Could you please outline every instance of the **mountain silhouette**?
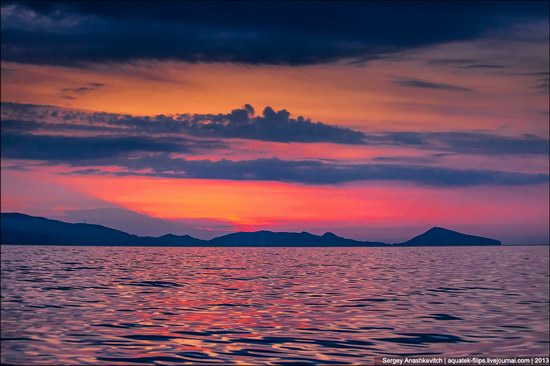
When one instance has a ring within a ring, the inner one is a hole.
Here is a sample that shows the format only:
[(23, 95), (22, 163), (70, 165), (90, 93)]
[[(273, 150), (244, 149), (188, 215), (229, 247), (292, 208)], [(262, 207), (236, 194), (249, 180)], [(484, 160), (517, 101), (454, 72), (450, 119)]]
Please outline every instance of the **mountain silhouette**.
[(0, 220), (1, 231), (0, 244), (40, 245), (127, 246), (273, 246), (293, 247), (298, 246), (321, 247), (341, 246), (352, 247), (426, 246), (496, 245), (501, 245), (500, 241), (483, 237), (468, 235), (442, 228), (435, 227), (420, 235), (408, 241), (392, 245), (380, 242), (360, 241), (344, 238), (328, 232), (320, 236), (305, 232), (296, 233), (290, 232), (277, 232), (265, 231), (232, 233), (209, 240), (202, 240), (186, 235), (181, 236), (169, 234), (158, 237), (142, 237), (99, 225), (79, 223), (75, 224), (17, 213), (1, 213)]
[(233, 233), (212, 239), (208, 242), (213, 245), (228, 246), (239, 246), (243, 245), (248, 246), (359, 246), (363, 247), (368, 246), (388, 246), (388, 244), (377, 242), (371, 242), (359, 241), (343, 238), (328, 232), (321, 236), (305, 232), (298, 233), (286, 232), (256, 231), (258, 232), (241, 232)]
[(55, 245), (98, 245), (129, 246), (133, 245), (140, 246), (153, 245), (166, 246), (197, 245), (205, 241), (188, 236), (167, 235), (159, 237), (141, 237), (99, 225), (79, 223), (75, 224), (17, 213), (2, 213), (0, 221), (1, 233), (0, 243), (5, 244), (32, 244)]
[(501, 241), (482, 237), (469, 235), (439, 227), (433, 227), (424, 233), (413, 238), (406, 242), (395, 244), (399, 246), (453, 246), (476, 245), (480, 246), (493, 245), (501, 245)]
[(160, 246), (178, 246), (182, 245), (193, 246), (197, 246), (204, 245), (207, 241), (196, 238), (189, 235), (182, 235), (182, 236), (171, 234), (167, 234), (159, 237), (140, 237), (140, 238), (144, 244), (152, 242)]

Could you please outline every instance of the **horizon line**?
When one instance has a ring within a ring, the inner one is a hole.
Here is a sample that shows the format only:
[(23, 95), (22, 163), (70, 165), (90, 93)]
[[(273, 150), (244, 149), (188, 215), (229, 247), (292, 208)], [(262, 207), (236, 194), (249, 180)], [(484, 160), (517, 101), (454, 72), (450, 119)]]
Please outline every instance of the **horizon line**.
[(503, 244), (500, 240), (492, 238), (468, 234), (445, 228), (441, 226), (433, 226), (429, 229), (419, 234), (414, 236), (408, 240), (392, 243), (388, 243), (380, 241), (361, 240), (351, 239), (335, 234), (331, 231), (327, 231), (320, 235), (311, 233), (305, 230), (299, 231), (274, 231), (268, 230), (242, 231), (235, 231), (208, 239), (200, 239), (187, 234), (180, 235), (169, 232), (158, 236), (133, 234), (125, 231), (100, 224), (81, 222), (68, 222), (56, 219), (52, 219), (47, 217), (30, 215), (25, 213), (17, 212), (0, 212), (1, 215), (18, 215), (58, 222), (70, 225), (92, 225), (120, 232), (132, 236), (143, 239), (149, 238), (156, 239), (168, 236), (187, 237), (206, 243), (210, 243), (220, 238), (236, 234), (268, 233), (275, 234), (305, 234), (313, 236), (317, 238), (321, 238), (327, 235), (333, 235), (338, 238), (352, 242), (370, 244), (377, 244), (383, 246), (400, 246), (400, 247), (418, 237), (434, 230), (442, 230), (449, 233), (458, 234), (478, 238), (495, 241), (500, 245), (515, 246), (527, 246), (531, 245), (538, 246), (543, 246), (550, 245), (550, 243), (540, 243), (522, 244), (518, 243), (508, 244)]

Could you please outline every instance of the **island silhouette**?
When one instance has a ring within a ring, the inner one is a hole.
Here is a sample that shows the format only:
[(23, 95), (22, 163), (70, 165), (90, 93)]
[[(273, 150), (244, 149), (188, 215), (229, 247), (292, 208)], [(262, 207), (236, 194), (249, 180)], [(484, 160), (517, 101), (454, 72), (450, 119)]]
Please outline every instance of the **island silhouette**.
[(404, 242), (391, 244), (381, 242), (361, 241), (341, 237), (329, 232), (322, 235), (316, 235), (306, 232), (274, 232), (268, 231), (244, 232), (235, 232), (208, 240), (204, 240), (185, 235), (180, 236), (169, 234), (158, 237), (138, 236), (100, 225), (83, 223), (71, 223), (18, 213), (1, 213), (1, 244), (16, 245), (46, 245), (105, 246), (208, 246), (212, 247), (257, 246), (268, 247), (273, 246), (296, 247), (389, 247), (430, 246), (488, 246), (501, 245), (500, 241), (493, 239), (465, 234), (439, 227), (432, 228), (424, 233)]

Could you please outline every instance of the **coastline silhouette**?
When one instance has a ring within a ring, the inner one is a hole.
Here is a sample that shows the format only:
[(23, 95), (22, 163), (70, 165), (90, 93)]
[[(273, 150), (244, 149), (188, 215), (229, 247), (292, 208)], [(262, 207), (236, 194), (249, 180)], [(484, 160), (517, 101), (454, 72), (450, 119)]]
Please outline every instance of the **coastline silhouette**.
[(269, 231), (243, 232), (235, 232), (208, 240), (204, 240), (185, 235), (168, 234), (157, 237), (135, 235), (100, 225), (83, 223), (70, 223), (17, 213), (1, 213), (1, 244), (23, 245), (126, 246), (181, 246), (230, 247), (234, 246), (269, 247), (273, 246), (296, 247), (399, 247), (422, 246), (490, 246), (501, 245), (500, 241), (489, 238), (465, 234), (439, 227), (435, 227), (405, 242), (391, 244), (372, 241), (360, 241), (341, 237), (329, 232), (322, 235), (316, 235), (306, 232), (273, 232)]

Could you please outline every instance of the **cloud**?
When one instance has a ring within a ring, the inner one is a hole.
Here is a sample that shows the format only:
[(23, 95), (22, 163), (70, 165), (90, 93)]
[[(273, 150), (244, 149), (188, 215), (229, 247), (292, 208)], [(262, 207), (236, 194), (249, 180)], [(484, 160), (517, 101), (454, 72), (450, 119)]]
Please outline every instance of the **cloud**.
[(273, 181), (312, 184), (336, 184), (357, 181), (382, 180), (404, 181), (433, 186), (462, 186), (486, 184), (501, 185), (515, 185), (534, 184), (548, 181), (548, 174), (526, 174), (488, 170), (453, 169), (444, 167), (423, 166), (430, 161), (376, 158), (373, 163), (356, 164), (324, 160), (282, 160), (277, 158), (241, 160), (189, 159), (190, 155), (230, 148), (229, 138), (243, 138), (282, 142), (326, 142), (356, 144), (366, 149), (372, 146), (405, 147), (430, 151), (433, 156), (444, 154), (507, 155), (549, 155), (549, 140), (532, 135), (509, 137), (476, 132), (384, 132), (368, 134), (308, 120), (302, 117), (292, 119), (288, 111), (266, 107), (260, 116), (256, 115), (253, 107), (248, 105), (225, 114), (187, 114), (171, 116), (138, 117), (104, 113), (92, 113), (52, 107), (3, 103), (2, 108), (1, 133), (1, 151), (3, 159), (11, 159), (40, 161), (48, 165), (66, 165), (78, 168), (66, 174), (92, 175), (101, 174), (130, 175), (148, 175), (157, 177)]
[(366, 143), (375, 144), (390, 145), (413, 146), (418, 148), (442, 151), (448, 153), (453, 153), (470, 154), (491, 156), (500, 155), (548, 155), (550, 152), (550, 140), (535, 135), (527, 134), (519, 136), (504, 136), (481, 132), (463, 132), (452, 131), (448, 132), (391, 132), (369, 135), (366, 139)]
[(241, 109), (235, 109), (228, 114), (181, 116), (176, 119), (184, 124), (185, 132), (199, 136), (203, 135), (230, 138), (245, 138), (257, 140), (281, 142), (328, 142), (344, 144), (361, 144), (366, 134), (362, 132), (314, 121), (303, 117), (291, 118), (289, 112), (285, 109), (277, 111), (267, 106), (259, 117), (254, 114), (254, 108), (247, 104)]
[(498, 64), (471, 64), (469, 65), (465, 65), (461, 67), (464, 69), (502, 69), (506, 67), (506, 66)]
[(6, 76), (12, 74), (16, 72), (16, 69), (12, 68), (9, 68), (2, 66), (0, 68), (0, 74)]
[(534, 75), (539, 78), (537, 80), (536, 89), (545, 93), (549, 93), (548, 92), (550, 88), (550, 73), (548, 72), (538, 72), (534, 73)]
[(486, 59), (480, 58), (479, 59), (473, 58), (464, 59), (456, 58), (433, 58), (427, 60), (426, 64), (430, 66), (450, 66), (459, 69), (503, 69), (508, 67), (500, 63), (495, 63), (491, 62), (491, 58)]
[(2, 131), (1, 138), (1, 150), (3, 159), (15, 159), (40, 160), (53, 162), (83, 164), (87, 161), (93, 164), (101, 164), (104, 160), (122, 156), (126, 158), (145, 153), (161, 152), (180, 153), (191, 153), (197, 150), (210, 147), (218, 148), (222, 145), (218, 142), (206, 141), (196, 141), (175, 137), (156, 138), (135, 136), (69, 136), (20, 134), (6, 131)]
[[(548, 181), (548, 174), (527, 174), (482, 170), (467, 170), (432, 167), (418, 165), (329, 163), (317, 160), (281, 160), (276, 158), (233, 161), (224, 159), (215, 161), (211, 160), (190, 160), (173, 156), (172, 153), (188, 153), (192, 148), (175, 139), (163, 139), (132, 137), (76, 137), (41, 135), (21, 135), (2, 133), (1, 139), (1, 151), (3, 159), (39, 160), (51, 165), (67, 165), (84, 168), (67, 173), (82, 175), (113, 174), (122, 176), (133, 175), (142, 175), (173, 178), (186, 178), (275, 181), (311, 184), (336, 184), (356, 181), (385, 180), (407, 181), (419, 184), (437, 186), (464, 186), (485, 184), (504, 185), (515, 185), (534, 184)], [(119, 167), (116, 172), (101, 169), (101, 167)]]
[[(399, 131), (367, 133), (311, 120), (303, 117), (292, 118), (287, 110), (276, 111), (267, 106), (259, 117), (252, 106), (247, 104), (243, 107), (224, 114), (190, 114), (147, 116), (135, 116), (95, 112), (89, 112), (46, 106), (11, 103), (2, 103), (2, 116), (1, 129), (2, 133), (22, 134), (61, 134), (68, 135), (81, 134), (92, 135), (99, 139), (103, 136), (125, 137), (132, 136), (144, 139), (154, 139), (159, 144), (164, 141), (170, 143), (169, 138), (187, 139), (171, 143), (183, 144), (195, 151), (199, 149), (201, 144), (207, 149), (216, 149), (228, 147), (220, 139), (234, 138), (287, 143), (292, 142), (308, 143), (325, 142), (338, 144), (395, 146), (437, 151), (441, 153), (454, 153), (493, 156), (500, 155), (549, 155), (550, 139), (534, 135), (506, 136), (482, 132), (462, 132), (458, 131), (438, 132), (419, 132)], [(197, 139), (193, 141), (187, 136), (193, 136)], [(165, 151), (159, 147), (158, 151)]]
[(493, 28), (505, 28), (520, 22), (548, 21), (548, 2), (422, 3), (397, 2), (391, 5), (377, 2), (323, 2), (319, 3), (273, 2), (252, 3), (248, 2), (138, 2), (131, 5), (120, 2), (28, 2), (3, 1), (2, 6), (2, 60), (27, 63), (81, 66), (89, 63), (132, 62), (139, 60), (176, 60), (188, 62), (228, 62), (250, 64), (301, 65), (350, 60), (366, 61), (387, 56), (400, 51), (447, 42), (477, 38)]
[(2, 103), (2, 129), (18, 130), (65, 131), (72, 132), (79, 130), (144, 135), (183, 134), (201, 137), (224, 138), (239, 138), (266, 141), (285, 142), (327, 142), (339, 144), (364, 144), (365, 133), (359, 131), (314, 121), (300, 116), (292, 118), (290, 113), (285, 109), (277, 111), (270, 107), (265, 107), (261, 115), (256, 115), (253, 107), (247, 104), (243, 107), (224, 114), (190, 114), (147, 116), (135, 116), (105, 113), (91, 113), (46, 106), (38, 106), (10, 103)]
[[(166, 154), (156, 154), (132, 159), (116, 159), (108, 163), (124, 169), (117, 172), (87, 172), (87, 174), (112, 174), (122, 176), (153, 176), (157, 177), (238, 180), (271, 181), (312, 184), (337, 184), (358, 181), (370, 181), (374, 180), (393, 181), (405, 181), (423, 185), (436, 186), (510, 185), (527, 185), (548, 182), (549, 174), (530, 174), (484, 170), (470, 170), (408, 165), (384, 164), (360, 164), (328, 163), (316, 160), (281, 160), (277, 158), (234, 161), (224, 159), (216, 161), (208, 160), (189, 160), (182, 158), (173, 158)], [(72, 174), (81, 174), (78, 170)]]
[(62, 98), (67, 99), (76, 99), (77, 96), (81, 96), (89, 93), (104, 87), (106, 85), (102, 83), (93, 82), (95, 83), (89, 83), (84, 86), (67, 88), (63, 88), (60, 90)]
[(410, 87), (414, 88), (431, 89), (450, 91), (473, 92), (473, 89), (461, 86), (454, 85), (442, 83), (437, 83), (424, 80), (407, 78), (395, 78), (395, 83), (402, 86)]
[(435, 162), (436, 158), (448, 155), (449, 154), (432, 154), (428, 156), (379, 156), (372, 158), (373, 161), (386, 163), (388, 162), (392, 163), (421, 164), (430, 164)]

